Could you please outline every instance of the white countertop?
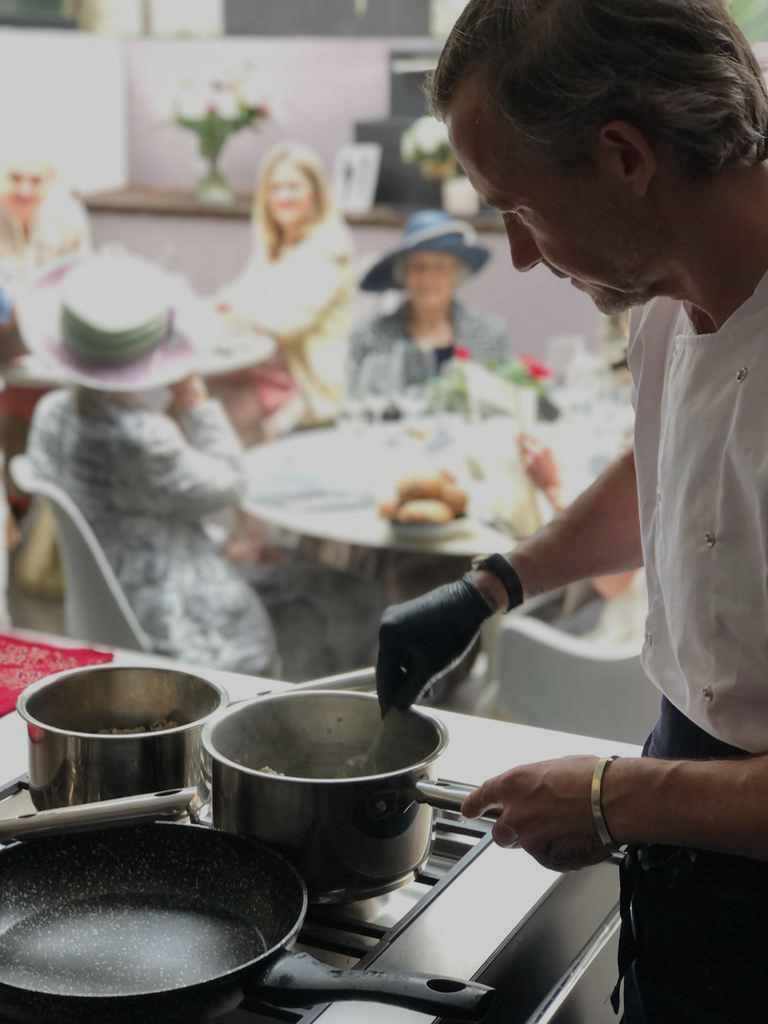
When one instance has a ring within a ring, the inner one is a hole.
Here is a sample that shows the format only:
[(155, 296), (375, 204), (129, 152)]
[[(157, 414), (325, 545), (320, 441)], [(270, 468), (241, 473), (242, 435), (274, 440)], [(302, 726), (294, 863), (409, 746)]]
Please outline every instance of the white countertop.
[[(418, 970), (458, 977), (474, 977), (483, 967), (487, 954), (509, 942), (509, 936), (561, 882), (564, 876), (543, 867), (521, 850), (508, 850), (492, 845), (461, 875), (461, 883), (451, 887), (451, 900), (435, 901), (429, 915), (422, 915), (401, 939), (387, 947), (377, 962), (378, 968)], [(446, 711), (435, 711), (448, 727), (450, 741), (436, 768), (439, 776), (473, 785), (516, 765), (574, 754), (635, 756), (640, 749), (633, 745), (551, 731)], [(198, 672), (224, 687), (233, 701), (292, 688), (292, 683), (192, 667), (162, 658), (120, 651), (115, 657), (114, 664), (160, 664)], [(25, 722), (13, 711), (0, 719), (0, 781), (10, 781), (25, 772), (27, 762)], [(372, 1019), (370, 1004), (353, 1001), (332, 1003), (322, 1014), (323, 1024), (356, 1024), (363, 1019)], [(432, 1024), (434, 1016), (376, 1003), (374, 1010), (377, 1024)], [(595, 872), (612, 870), (603, 865), (588, 870)], [(463, 924), (456, 932), (456, 913)], [(611, 874), (602, 884), (614, 885)]]
[[(442, 777), (474, 785), (517, 765), (574, 754), (637, 756), (641, 749), (635, 745), (553, 731), (448, 711), (434, 711), (447, 725), (450, 740), (438, 766), (438, 772)], [(117, 652), (113, 664), (156, 664), (183, 668), (215, 681), (227, 691), (231, 701), (237, 701), (265, 693), (291, 689), (293, 684), (271, 679), (198, 668), (167, 659), (129, 652)], [(0, 719), (0, 782), (13, 779), (24, 773), (27, 767), (26, 730), (24, 721), (13, 711)], [(67, 643), (60, 638), (44, 637), (48, 642)]]

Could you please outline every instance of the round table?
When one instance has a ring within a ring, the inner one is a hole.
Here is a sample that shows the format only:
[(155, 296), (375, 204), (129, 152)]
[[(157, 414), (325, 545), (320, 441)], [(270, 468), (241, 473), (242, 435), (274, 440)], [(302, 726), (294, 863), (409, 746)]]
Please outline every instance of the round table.
[(230, 373), (256, 365), (269, 359), (274, 355), (276, 348), (276, 341), (271, 337), (248, 331), (242, 331), (238, 333), (223, 333), (221, 337), (211, 339), (205, 349), (201, 350), (201, 360), (199, 371), (202, 376), (209, 377)]
[[(360, 547), (470, 558), (479, 553), (511, 550), (516, 540), (511, 532), (484, 521), (475, 507), (477, 491), (468, 472), (461, 472), (462, 451), (449, 440), (462, 431), (458, 421), (448, 427), (410, 428), (402, 423), (369, 425), (358, 430), (336, 427), (300, 431), (246, 451), (245, 459), (249, 487), (242, 504), (244, 510), (265, 523), (293, 535)], [(377, 512), (377, 503), (393, 495), (397, 479), (412, 472), (443, 468), (451, 470), (469, 493), (468, 513), (447, 536), (407, 538), (398, 535)]]
[[(386, 605), (408, 600), (461, 576), (473, 555), (511, 551), (518, 542), (513, 529), (495, 526), (493, 513), (504, 507), (534, 530), (532, 493), (518, 461), (516, 438), (518, 427), (516, 419), (502, 416), (474, 423), (457, 417), (434, 418), (430, 421), (382, 423), (303, 430), (249, 449), (245, 455), (247, 490), (241, 504), (244, 511), (269, 527), (266, 539), (276, 547), (287, 549), (285, 575), (297, 572), (303, 581), (300, 591), (308, 601), (317, 598), (309, 566), (334, 570), (379, 587)], [(377, 513), (377, 502), (393, 497), (397, 480), (413, 472), (433, 471), (443, 468), (450, 470), (469, 495), (468, 514), (449, 537), (407, 539), (393, 532), (390, 524)], [(361, 603), (341, 607), (338, 618), (355, 622), (373, 646), (380, 618), (366, 618)], [(483, 648), (491, 657), (495, 619), (483, 632)], [(567, 447), (571, 460), (580, 464), (591, 450), (588, 438), (575, 454)], [(543, 520), (550, 512), (542, 501), (536, 505), (537, 518)], [(463, 662), (453, 681), (464, 677), (468, 666)], [(567, 426), (559, 434), (569, 438)], [(279, 564), (275, 576), (282, 578)]]

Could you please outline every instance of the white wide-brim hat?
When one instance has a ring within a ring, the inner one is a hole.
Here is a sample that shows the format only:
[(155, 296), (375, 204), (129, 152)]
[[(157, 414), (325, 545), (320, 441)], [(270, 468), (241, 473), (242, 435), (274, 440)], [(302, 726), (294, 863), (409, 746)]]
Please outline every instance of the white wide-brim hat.
[(142, 273), (156, 274), (156, 282), (167, 288), (167, 327), (161, 339), (150, 350), (119, 364), (85, 360), (77, 355), (66, 341), (62, 327), (62, 307), (65, 282), (73, 270), (103, 257), (97, 254), (79, 259), (57, 263), (39, 274), (18, 297), (16, 309), (17, 321), (23, 342), (30, 352), (59, 372), (65, 382), (107, 392), (145, 391), (176, 383), (195, 371), (201, 362), (201, 349), (192, 334), (197, 318), (195, 312), (197, 303), (192, 292), (182, 279), (129, 254), (121, 254), (112, 261), (112, 267), (104, 279), (104, 286), (121, 294), (121, 300), (125, 305), (125, 293), (120, 290), (132, 287), (130, 270), (137, 264), (142, 265)]

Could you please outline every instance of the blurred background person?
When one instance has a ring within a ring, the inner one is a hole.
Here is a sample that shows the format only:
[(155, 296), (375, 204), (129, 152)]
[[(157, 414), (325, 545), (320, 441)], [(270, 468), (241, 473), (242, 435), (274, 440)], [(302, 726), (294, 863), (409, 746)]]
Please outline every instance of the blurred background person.
[(33, 274), (57, 261), (82, 255), (91, 249), (90, 233), (86, 211), (82, 203), (72, 195), (61, 180), (49, 159), (44, 154), (31, 150), (27, 152), (9, 153), (0, 164), (0, 274), (5, 285), (12, 290), (28, 281)]
[(404, 291), (404, 299), (394, 312), (377, 317), (356, 328), (351, 335), (347, 369), (347, 390), (350, 395), (360, 397), (367, 392), (385, 389), (395, 395), (404, 388), (421, 385), (460, 349), (466, 357), (483, 362), (504, 360), (509, 357), (510, 349), (507, 325), (503, 317), (466, 306), (456, 299), (457, 287), (486, 264), (490, 251), (477, 244), (474, 230), (471, 225), (443, 211), (424, 210), (413, 214), (406, 222), (400, 246), (376, 262), (362, 279), (360, 286), (364, 291), (381, 292), (397, 289)]
[[(561, 601), (553, 615), (551, 606), (545, 605), (539, 613), (559, 628), (588, 640), (610, 644), (636, 644), (638, 653), (642, 645), (647, 611), (647, 592), (643, 570), (631, 570), (577, 582), (566, 587)], [(530, 434), (521, 434), (518, 438), (518, 447), (523, 468), (534, 486), (542, 493), (555, 513), (564, 507), (562, 480), (559, 466), (552, 450)]]
[(259, 170), (252, 214), (254, 240), (251, 258), (238, 278), (220, 293), (216, 308), (233, 324), (274, 338), (278, 350), (273, 360), (217, 380), (214, 386), (223, 399), (240, 434), (246, 442), (272, 437), (296, 427), (326, 424), (335, 420), (343, 393), (346, 347), (350, 329), (353, 291), (352, 246), (348, 229), (332, 206), (325, 169), (317, 155), (306, 146), (292, 143), (278, 145), (266, 155)]
[[(636, 644), (639, 650), (643, 640), (647, 610), (647, 592), (644, 573), (639, 569), (577, 582), (566, 587), (560, 604), (552, 617), (552, 608), (545, 605), (540, 613), (558, 627), (589, 640), (611, 644)], [(624, 396), (628, 407), (630, 402), (631, 377), (627, 362), (628, 313), (622, 312), (600, 316), (598, 338), (599, 357), (596, 362), (602, 366), (601, 376), (606, 374), (615, 397)], [(534, 436), (523, 433), (518, 436), (518, 449), (523, 469), (533, 485), (544, 497), (552, 512), (556, 513), (565, 506), (564, 485), (561, 470), (553, 450)], [(609, 430), (616, 431), (610, 442), (610, 448), (617, 453), (632, 443), (631, 431), (621, 427), (624, 417), (611, 421), (603, 407), (597, 414), (603, 420), (609, 419)]]
[[(0, 365), (27, 351), (24, 339), (19, 333), (13, 309), (18, 293), (36, 273), (61, 260), (81, 257), (91, 250), (91, 236), (85, 207), (67, 188), (40, 143), (10, 145), (0, 164), (0, 283), (6, 294), (9, 306), (0, 331)], [(6, 466), (14, 454), (24, 450), (33, 409), (45, 389), (40, 387), (18, 386), (10, 382), (0, 395), (0, 436)], [(5, 483), (12, 508), (19, 518), (25, 511), (27, 504), (5, 473)], [(52, 524), (46, 513), (37, 518), (35, 530), (52, 538)]]
[[(175, 282), (152, 265), (128, 255), (102, 254), (63, 272), (43, 275), (26, 296), (19, 315), (31, 348), (68, 371), (77, 386), (47, 393), (36, 406), (27, 450), (37, 472), (66, 490), (90, 523), (130, 603), (157, 653), (179, 657), (189, 662), (253, 674), (270, 674), (277, 665), (272, 625), (256, 593), (213, 542), (206, 528), (206, 517), (237, 506), (245, 485), (240, 444), (219, 402), (209, 397), (203, 380), (194, 372), (196, 346), (185, 328), (178, 327), (186, 303)], [(176, 313), (175, 328), (170, 322), (170, 308)]]

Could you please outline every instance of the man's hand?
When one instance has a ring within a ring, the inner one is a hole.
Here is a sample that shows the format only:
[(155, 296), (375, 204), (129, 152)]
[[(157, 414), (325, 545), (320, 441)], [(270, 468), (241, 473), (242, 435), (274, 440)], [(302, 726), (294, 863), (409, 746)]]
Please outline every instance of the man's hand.
[(572, 756), (518, 767), (487, 781), (467, 797), (462, 804), (462, 814), (469, 818), (476, 817), (489, 809), (500, 809), (501, 813), (492, 830), (494, 841), (504, 847), (521, 847), (545, 867), (559, 871), (574, 870), (608, 859), (609, 851), (601, 842), (594, 828), (590, 802), (591, 781), (597, 758), (590, 756)]
[(492, 609), (474, 586), (465, 579), (439, 587), (418, 598), (385, 609), (379, 632), (379, 649), (376, 669), (377, 689), (382, 715), (393, 706), (401, 710), (409, 707), (429, 684), (455, 664), (466, 651), (476, 636), (483, 622), (493, 614)]

